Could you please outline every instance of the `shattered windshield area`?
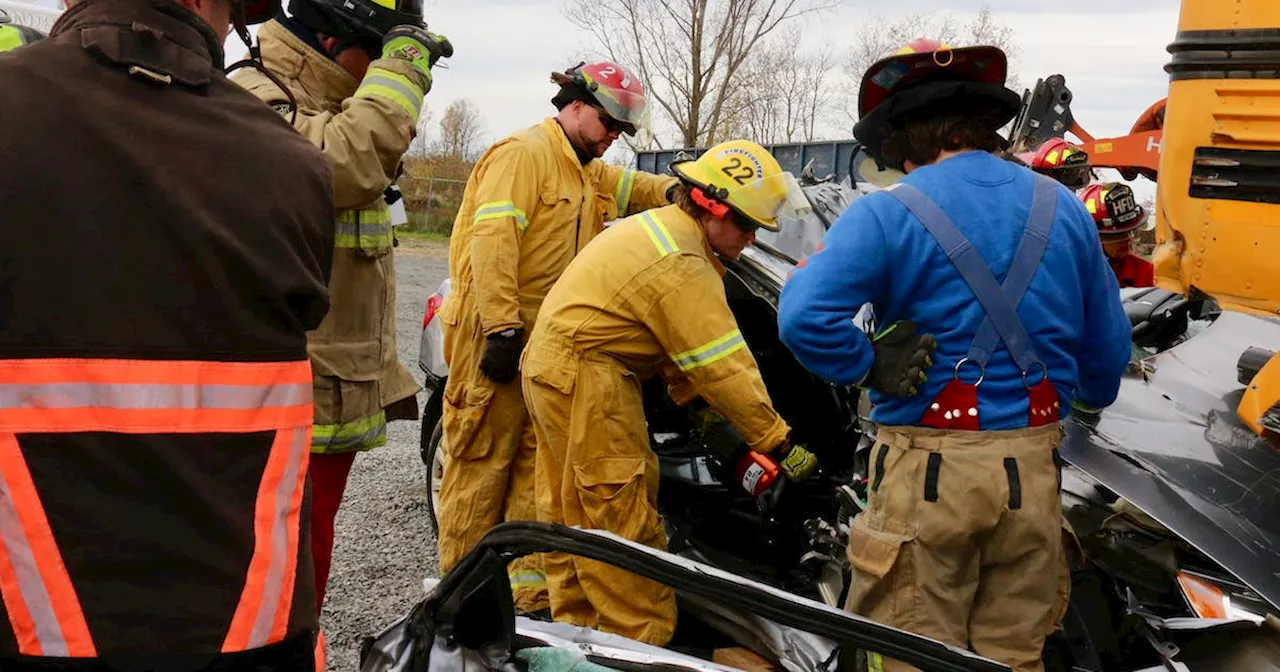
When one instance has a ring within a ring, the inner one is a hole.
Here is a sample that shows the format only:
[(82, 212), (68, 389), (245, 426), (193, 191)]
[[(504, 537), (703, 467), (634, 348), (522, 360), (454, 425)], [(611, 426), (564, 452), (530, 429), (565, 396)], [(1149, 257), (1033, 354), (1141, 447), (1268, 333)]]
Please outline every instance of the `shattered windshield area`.
[(828, 228), (860, 194), (850, 186), (847, 180), (841, 183), (827, 182), (805, 186), (802, 188), (814, 210), (801, 219), (779, 218), (781, 231), (773, 232), (762, 229), (757, 232), (757, 240), (771, 247), (797, 262), (813, 253), (821, 242)]

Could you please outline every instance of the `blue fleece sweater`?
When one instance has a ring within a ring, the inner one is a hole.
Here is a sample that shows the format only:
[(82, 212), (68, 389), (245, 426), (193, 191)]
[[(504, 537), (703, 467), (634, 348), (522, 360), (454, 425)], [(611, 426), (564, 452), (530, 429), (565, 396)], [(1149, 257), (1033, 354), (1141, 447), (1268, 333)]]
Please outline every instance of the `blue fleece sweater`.
[[(872, 391), (873, 420), (884, 425), (917, 425), (929, 404), (951, 378), (955, 364), (965, 356), (986, 313), (945, 253), (917, 218), (890, 194), (874, 193), (857, 199), (826, 233), (822, 248), (797, 268), (780, 295), (779, 324), (782, 341), (808, 370), (837, 384), (858, 384), (870, 371), (874, 353), (868, 337), (851, 320), (864, 303), (873, 304), (880, 329), (899, 320), (913, 320), (920, 333), (934, 333), (939, 345), (926, 383), (915, 397), (901, 399)], [(1055, 218), (1045, 256), (1017, 310), (1062, 400), (1062, 418), (1068, 415), (1073, 398), (1095, 408), (1113, 403), (1131, 352), (1130, 324), (1120, 303), (1118, 285), (1102, 252), (1095, 225), (1081, 202), (1067, 188), (1059, 186)], [(999, 282), (1003, 282), (1021, 238), (1030, 210), (1035, 178), (1030, 171), (985, 152), (973, 150), (916, 170), (904, 179), (934, 200), (980, 253)], [(1000, 430), (1027, 427), (1028, 399), (1021, 374), (1002, 342), (989, 363), (978, 395), (982, 430)], [(962, 375), (972, 382), (976, 370), (966, 365)], [(1038, 368), (1029, 375), (1038, 381)]]

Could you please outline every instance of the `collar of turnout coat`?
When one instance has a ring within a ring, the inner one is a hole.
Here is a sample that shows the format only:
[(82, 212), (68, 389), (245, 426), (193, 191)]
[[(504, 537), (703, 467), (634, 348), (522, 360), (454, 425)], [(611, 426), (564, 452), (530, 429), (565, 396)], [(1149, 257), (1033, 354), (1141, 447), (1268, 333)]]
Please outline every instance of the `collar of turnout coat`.
[(354, 94), (360, 83), (352, 74), (304, 42), (278, 21), (272, 20), (262, 25), (258, 32), (263, 58), (271, 70), (287, 80), (296, 80), (314, 102), (335, 113), (341, 110), (342, 102)]
[(67, 32), (80, 31), (82, 47), (99, 57), (118, 65), (136, 66), (189, 86), (203, 86), (209, 83), (213, 71), (221, 72), (224, 66), (224, 52), (212, 29), (196, 14), (172, 0), (82, 0), (64, 13), (51, 29), (51, 38)]

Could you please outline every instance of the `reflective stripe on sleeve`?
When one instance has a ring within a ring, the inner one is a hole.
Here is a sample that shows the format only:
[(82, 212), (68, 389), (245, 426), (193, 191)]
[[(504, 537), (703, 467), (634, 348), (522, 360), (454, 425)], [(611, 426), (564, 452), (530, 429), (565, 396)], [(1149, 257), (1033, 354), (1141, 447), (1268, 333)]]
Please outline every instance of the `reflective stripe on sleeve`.
[(697, 348), (677, 354), (672, 358), (681, 371), (687, 371), (709, 365), (726, 357), (738, 350), (745, 347), (745, 341), (737, 328), (727, 334)]
[(391, 214), (389, 208), (361, 210), (348, 210), (341, 213), (337, 221), (335, 240), (335, 247), (351, 249), (355, 248), (372, 249), (386, 248), (392, 246), (393, 241), (392, 234)]
[(516, 207), (512, 201), (496, 201), (482, 204), (476, 211), (474, 218), (475, 223), (488, 220), (510, 217), (514, 219), (521, 235), (527, 230), (528, 224), (526, 212)]
[(391, 101), (404, 110), (416, 123), (419, 117), (424, 95), (421, 89), (407, 77), (391, 71), (380, 68), (370, 68), (354, 95), (363, 98), (379, 97)]
[(630, 199), (634, 188), (636, 175), (636, 171), (632, 169), (624, 169), (623, 173), (620, 178), (615, 193), (615, 199), (618, 209), (618, 217), (625, 217), (628, 212)]

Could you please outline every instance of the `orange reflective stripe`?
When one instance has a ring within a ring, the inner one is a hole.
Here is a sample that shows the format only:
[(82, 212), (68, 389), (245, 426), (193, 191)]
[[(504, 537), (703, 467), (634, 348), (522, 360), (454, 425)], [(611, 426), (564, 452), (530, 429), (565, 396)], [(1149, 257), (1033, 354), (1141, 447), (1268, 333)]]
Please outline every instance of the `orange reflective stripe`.
[(74, 359), (41, 359), (37, 360), (0, 360), (0, 430), (16, 433), (105, 431), (123, 433), (187, 433), (263, 431), (312, 423), (311, 367), (308, 361), (276, 362), (229, 362)]
[(0, 497), (0, 589), (21, 654), (36, 656), (87, 658), (96, 656), (96, 650), (77, 596), (65, 567), (15, 435), (3, 432), (0, 436), (0, 478), (3, 482)]
[(238, 652), (282, 641), (286, 633), (296, 578), (301, 506), (308, 463), (311, 428), (306, 426), (281, 430), (277, 434), (259, 487), (255, 509), (255, 546), (241, 598), (222, 647), (223, 652)]
[(325, 639), (323, 629), (321, 629), (318, 634), (314, 652), (315, 672), (326, 672), (327, 668), (325, 654)]

